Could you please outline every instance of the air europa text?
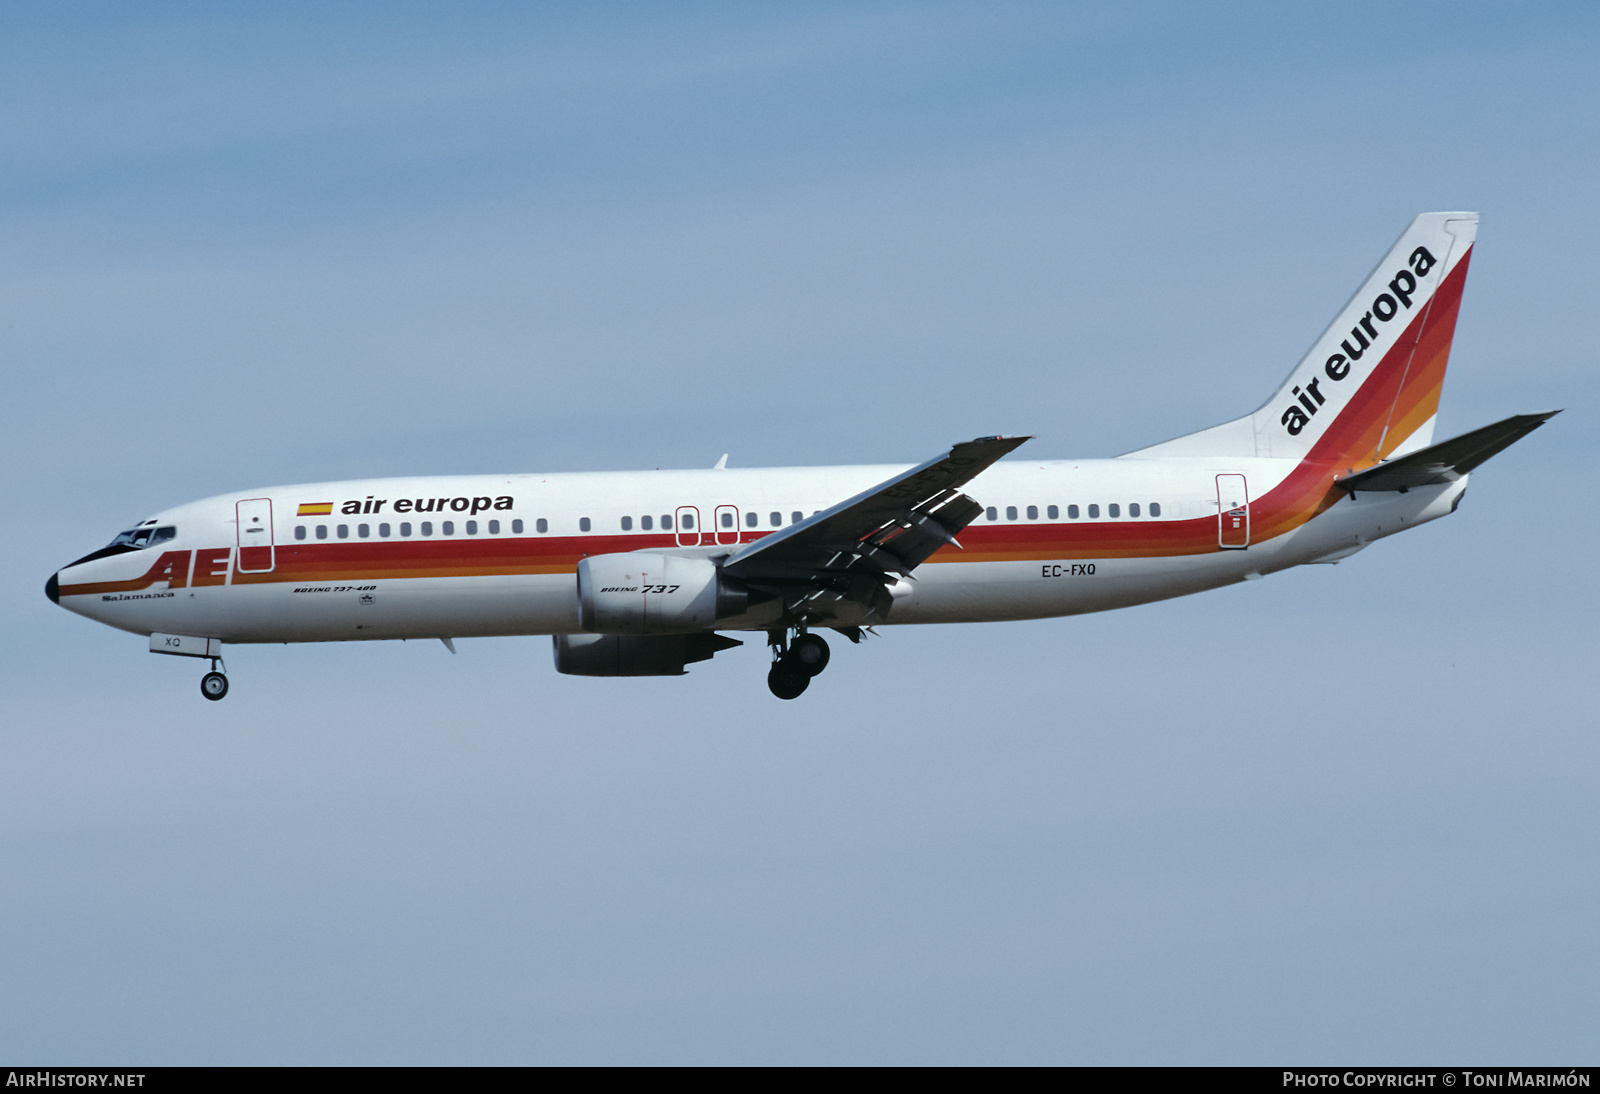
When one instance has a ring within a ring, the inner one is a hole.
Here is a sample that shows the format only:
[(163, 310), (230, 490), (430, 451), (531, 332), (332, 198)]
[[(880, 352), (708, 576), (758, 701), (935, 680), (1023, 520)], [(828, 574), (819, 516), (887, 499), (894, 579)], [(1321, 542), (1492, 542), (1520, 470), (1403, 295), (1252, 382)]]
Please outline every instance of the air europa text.
[[(1352, 362), (1359, 361), (1375, 344), (1379, 335), (1376, 323), (1386, 323), (1413, 306), (1413, 295), (1418, 288), (1419, 279), (1426, 277), (1438, 262), (1426, 247), (1418, 246), (1409, 257), (1409, 268), (1401, 268), (1388, 283), (1386, 292), (1380, 293), (1340, 345), (1340, 351), (1329, 356), (1323, 370), (1329, 381), (1340, 382), (1349, 376)], [(1319, 388), (1321, 377), (1314, 377), (1301, 386), (1297, 385), (1291, 390), (1299, 405), (1292, 405), (1283, 412), (1280, 421), (1290, 436), (1298, 436), (1328, 399)]]
[[(513, 496), (479, 496), (473, 497), (397, 499), (392, 502), (392, 512), (398, 513), (417, 512), (459, 512), (471, 515), (490, 510), (511, 510), (514, 506)], [(384, 505), (390, 504), (389, 499), (377, 499), (369, 496), (364, 500), (351, 500), (341, 503), (341, 515), (357, 515), (381, 513)]]

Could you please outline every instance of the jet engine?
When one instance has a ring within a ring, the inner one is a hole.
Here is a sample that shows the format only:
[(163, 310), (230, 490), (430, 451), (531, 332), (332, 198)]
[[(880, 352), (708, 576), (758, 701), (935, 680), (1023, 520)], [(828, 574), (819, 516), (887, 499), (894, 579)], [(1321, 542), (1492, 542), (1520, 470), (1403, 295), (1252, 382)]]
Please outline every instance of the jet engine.
[(722, 576), (716, 564), (707, 559), (641, 552), (597, 555), (580, 560), (577, 569), (580, 625), (588, 632), (610, 635), (667, 635), (709, 630), (719, 620), (744, 613), (750, 599), (743, 582)]
[(581, 634), (553, 636), (553, 651), (556, 670), (563, 674), (601, 677), (683, 675), (686, 664), (709, 659), (718, 651), (742, 645), (739, 641), (714, 633), (653, 636), (632, 636)]

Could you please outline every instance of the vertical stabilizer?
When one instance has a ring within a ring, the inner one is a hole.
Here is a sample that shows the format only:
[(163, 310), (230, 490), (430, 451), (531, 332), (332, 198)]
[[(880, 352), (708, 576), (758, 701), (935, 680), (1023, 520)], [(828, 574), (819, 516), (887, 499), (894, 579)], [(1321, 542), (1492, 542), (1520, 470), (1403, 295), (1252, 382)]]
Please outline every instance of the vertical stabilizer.
[(1325, 461), (1357, 468), (1431, 444), (1433, 427), (1478, 219), (1476, 212), (1439, 212), (1419, 215), (1359, 288), (1272, 398), (1252, 415), (1127, 455), (1134, 456), (1266, 456)]

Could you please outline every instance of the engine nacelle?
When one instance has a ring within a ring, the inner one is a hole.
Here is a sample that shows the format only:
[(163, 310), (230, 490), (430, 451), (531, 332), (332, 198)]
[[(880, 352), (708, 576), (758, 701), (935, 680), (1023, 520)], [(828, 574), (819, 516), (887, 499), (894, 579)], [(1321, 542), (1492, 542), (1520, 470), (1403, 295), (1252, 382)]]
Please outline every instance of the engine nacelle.
[(655, 636), (630, 636), (583, 634), (553, 636), (553, 650), (556, 670), (563, 674), (601, 677), (683, 675), (686, 664), (709, 659), (718, 651), (742, 645), (739, 641), (713, 633)]
[(597, 555), (580, 560), (577, 569), (580, 623), (587, 632), (615, 635), (657, 635), (689, 633), (711, 629), (718, 620), (743, 613), (748, 605), (748, 595), (742, 583), (722, 577), (716, 565), (708, 559), (640, 552)]

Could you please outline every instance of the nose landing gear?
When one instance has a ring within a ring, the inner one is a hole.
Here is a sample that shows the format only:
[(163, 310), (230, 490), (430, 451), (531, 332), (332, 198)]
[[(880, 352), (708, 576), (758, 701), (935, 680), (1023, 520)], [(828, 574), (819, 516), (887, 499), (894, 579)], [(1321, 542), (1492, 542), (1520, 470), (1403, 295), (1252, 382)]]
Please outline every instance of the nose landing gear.
[(228, 694), (229, 684), (220, 656), (211, 658), (211, 670), (202, 677), (200, 688), (202, 695), (207, 699), (213, 701), (221, 700)]
[(150, 652), (155, 653), (202, 658), (210, 660), (211, 670), (201, 678), (201, 693), (207, 700), (216, 701), (225, 697), (229, 689), (225, 665), (222, 660), (222, 641), (215, 637), (189, 636), (156, 632), (150, 635)]
[(768, 687), (776, 697), (786, 700), (796, 699), (807, 689), (812, 677), (820, 674), (828, 664), (830, 653), (827, 643), (820, 636), (800, 631), (793, 640), (786, 642), (786, 631), (773, 631), (768, 638), (775, 657), (768, 676)]

